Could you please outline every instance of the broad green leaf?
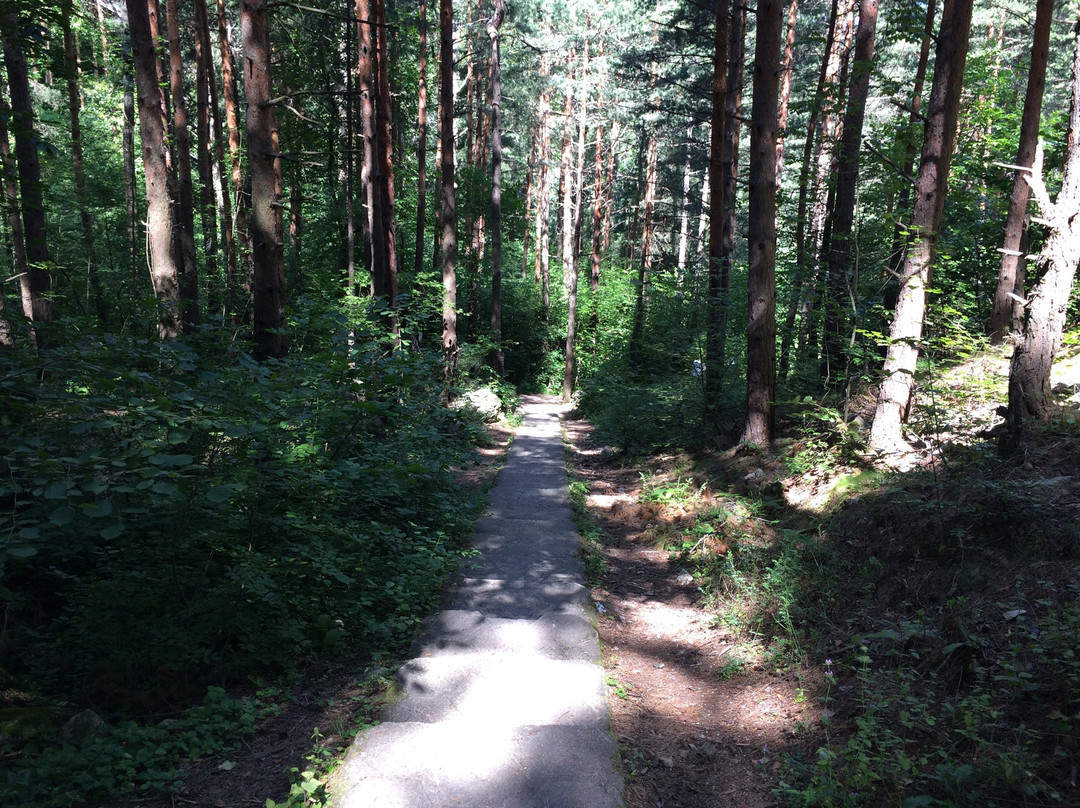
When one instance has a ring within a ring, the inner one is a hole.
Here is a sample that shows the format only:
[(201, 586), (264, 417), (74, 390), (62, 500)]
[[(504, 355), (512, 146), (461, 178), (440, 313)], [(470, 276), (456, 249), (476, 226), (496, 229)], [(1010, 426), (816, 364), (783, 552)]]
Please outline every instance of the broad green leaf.
[(19, 546), (6, 548), (5, 551), (9, 556), (20, 558), (26, 558), (36, 555), (38, 551), (35, 547), (28, 545), (23, 545)]
[(171, 430), (168, 435), (168, 443), (175, 445), (184, 443), (191, 438), (191, 430), (187, 429), (180, 428)]
[(124, 527), (122, 523), (116, 523), (101, 530), (99, 535), (106, 541), (110, 541), (120, 536), (124, 531)]
[(167, 496), (172, 496), (179, 493), (179, 487), (174, 483), (161, 481), (154, 484), (151, 490), (155, 493)]
[(237, 488), (235, 484), (225, 484), (216, 486), (208, 490), (206, 496), (207, 500), (212, 503), (222, 503), (228, 501)]
[(76, 514), (75, 508), (68, 506), (64, 506), (52, 512), (50, 516), (50, 520), (55, 526), (62, 527), (67, 525), (72, 522)]
[(45, 489), (43, 493), (44, 499), (53, 500), (65, 499), (72, 487), (66, 482), (54, 482)]

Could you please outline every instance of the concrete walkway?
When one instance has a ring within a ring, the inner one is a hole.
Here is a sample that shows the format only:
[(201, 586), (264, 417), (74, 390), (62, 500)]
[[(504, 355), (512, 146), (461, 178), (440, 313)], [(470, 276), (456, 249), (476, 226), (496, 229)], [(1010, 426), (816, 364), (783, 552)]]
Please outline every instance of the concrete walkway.
[(477, 523), (473, 544), (481, 554), (468, 560), (450, 595), (447, 608), (428, 620), (428, 631), (416, 645), (416, 655), (397, 674), (404, 698), (387, 712), (386, 722), (358, 736), (332, 786), (334, 808), (616, 808), (622, 805), (622, 780), (616, 769), (616, 745), (612, 736), (596, 631), (590, 622), (583, 570), (576, 554), (580, 540), (572, 519), (559, 421), (561, 406), (549, 398), (527, 397), (523, 405), (524, 420), (491, 493), (489, 511)]

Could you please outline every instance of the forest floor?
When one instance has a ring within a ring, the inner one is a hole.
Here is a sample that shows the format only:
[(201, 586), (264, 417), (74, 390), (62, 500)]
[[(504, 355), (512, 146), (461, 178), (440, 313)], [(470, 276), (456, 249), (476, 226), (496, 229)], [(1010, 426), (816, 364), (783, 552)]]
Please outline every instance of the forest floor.
[[(613, 726), (621, 751), (628, 808), (727, 808), (763, 808), (774, 804), (765, 752), (790, 745), (798, 722), (812, 722), (816, 708), (798, 695), (804, 684), (793, 673), (779, 673), (760, 665), (742, 666), (741, 639), (715, 624), (714, 614), (704, 608), (698, 583), (686, 568), (669, 562), (672, 554), (658, 543), (654, 526), (672, 516), (641, 500), (643, 477), (639, 468), (616, 463), (610, 450), (593, 442), (594, 428), (584, 420), (563, 421), (574, 477), (587, 485), (586, 508), (604, 535), (605, 570), (592, 589), (599, 616), (598, 626), (608, 678)], [(681, 458), (660, 455), (650, 465), (651, 480), (673, 476)]]

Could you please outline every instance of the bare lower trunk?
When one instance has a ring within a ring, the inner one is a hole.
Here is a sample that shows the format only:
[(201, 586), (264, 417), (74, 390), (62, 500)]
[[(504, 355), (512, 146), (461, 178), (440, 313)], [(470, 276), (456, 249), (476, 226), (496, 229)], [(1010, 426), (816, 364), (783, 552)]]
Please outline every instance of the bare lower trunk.
[(491, 220), (492, 250), (491, 328), (494, 345), (493, 365), (496, 372), (501, 376), (505, 374), (504, 357), (502, 346), (502, 294), (501, 289), (502, 267), (502, 205), (501, 201), (502, 179), (501, 116), (501, 75), (499, 29), (505, 14), (504, 0), (495, 0), (493, 15), (487, 23), (487, 31), (491, 44), (491, 99), (492, 103), (491, 122), (492, 168)]
[(17, 165), (11, 152), (7, 124), (11, 113), (0, 85), (0, 165), (3, 175), (3, 191), (13, 256), (13, 268), (18, 280), (22, 313), (27, 321), (33, 321), (33, 302), (23, 229), (22, 219), (20, 214)]
[(225, 0), (217, 0), (218, 39), (222, 70), (223, 97), (230, 158), (233, 206), (235, 211), (235, 231), (238, 241), (237, 254), (244, 253), (243, 270), (237, 284), (230, 287), (228, 296), (231, 319), (235, 322), (239, 322), (248, 303), (247, 299), (250, 293), (252, 249), (247, 226), (248, 212), (244, 190), (241, 162), (241, 145), (236, 80), (233, 66), (225, 12)]
[(901, 436), (901, 426), (908, 409), (924, 321), (926, 290), (935, 253), (944, 204), (949, 166), (953, 149), (963, 76), (967, 53), (973, 0), (946, 0), (937, 41), (934, 78), (927, 113), (920, 171), (916, 182), (912, 226), (913, 234), (901, 274), (899, 295), (890, 332), (890, 342), (869, 443), (871, 449), (883, 452), (903, 451), (906, 447)]
[(419, 48), (418, 71), (419, 75), (418, 96), (417, 163), (418, 170), (417, 181), (417, 203), (414, 266), (414, 276), (419, 279), (425, 263), (426, 244), (425, 235), (427, 191), (426, 183), (427, 179), (427, 55), (428, 41), (427, 4), (426, 0), (421, 0), (419, 11)]
[(442, 191), (442, 278), (444, 290), (443, 297), (443, 346), (448, 376), (452, 372), (458, 352), (456, 296), (457, 222), (454, 174), (453, 90), (454, 78), (453, 37), (453, 0), (440, 0), (440, 120)]

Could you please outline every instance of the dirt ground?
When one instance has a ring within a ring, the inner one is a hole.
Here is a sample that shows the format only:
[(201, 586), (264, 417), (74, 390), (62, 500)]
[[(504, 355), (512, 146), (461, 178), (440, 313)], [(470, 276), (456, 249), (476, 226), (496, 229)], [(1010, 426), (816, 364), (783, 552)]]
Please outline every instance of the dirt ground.
[(701, 606), (701, 596), (690, 572), (669, 561), (669, 552), (652, 545), (646, 529), (658, 514), (637, 502), (642, 479), (636, 469), (618, 467), (608, 450), (591, 442), (592, 427), (581, 421), (563, 421), (574, 474), (588, 485), (587, 508), (604, 532), (607, 570), (593, 594), (600, 616), (598, 625), (606, 664), (614, 731), (619, 741), (627, 787), (627, 808), (763, 808), (777, 804), (771, 792), (775, 764), (770, 757), (794, 741), (797, 721), (804, 726), (816, 720), (814, 699), (801, 697), (797, 675), (772, 673), (752, 665), (734, 672), (731, 661), (740, 641), (718, 626)]

